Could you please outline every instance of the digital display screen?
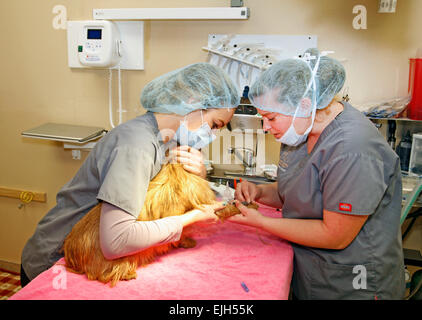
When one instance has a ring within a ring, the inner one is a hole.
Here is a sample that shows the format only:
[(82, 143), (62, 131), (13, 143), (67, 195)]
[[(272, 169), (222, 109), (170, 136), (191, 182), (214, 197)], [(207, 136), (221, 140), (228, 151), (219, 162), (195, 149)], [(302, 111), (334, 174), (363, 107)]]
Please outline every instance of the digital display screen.
[(90, 39), (101, 39), (102, 33), (102, 29), (88, 29), (87, 34), (87, 38)]

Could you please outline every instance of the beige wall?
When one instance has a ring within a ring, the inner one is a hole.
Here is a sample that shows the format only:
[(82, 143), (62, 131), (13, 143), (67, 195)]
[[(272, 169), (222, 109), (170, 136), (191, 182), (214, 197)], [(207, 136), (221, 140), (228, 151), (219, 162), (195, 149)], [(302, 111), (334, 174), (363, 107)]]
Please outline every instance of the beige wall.
[[(72, 160), (70, 152), (64, 150), (61, 143), (29, 139), (20, 137), (20, 132), (49, 121), (62, 123), (101, 126), (108, 129), (107, 70), (70, 70), (67, 65), (67, 46), (65, 30), (55, 30), (52, 26), (53, 17), (52, 8), (59, 4), (66, 6), (69, 20), (91, 19), (92, 8), (121, 7), (171, 7), (228, 6), (230, 1), (214, 0), (203, 1), (187, 0), (174, 1), (130, 0), (91, 1), (77, 0), (1, 0), (0, 5), (1, 73), (0, 80), (0, 186), (47, 192), (48, 203), (31, 203), (19, 211), (19, 200), (0, 198), (0, 260), (19, 263), (22, 248), (35, 229), (37, 223), (55, 203), (55, 194), (75, 173), (83, 162)], [(346, 59), (347, 83), (354, 104), (405, 94), (407, 89), (408, 61), (422, 45), (420, 30), (422, 30), (422, 0), (399, 0), (397, 14), (377, 14), (377, 0), (245, 0), (246, 5), (251, 8), (251, 18), (246, 21), (164, 21), (145, 22), (145, 71), (124, 71), (122, 81), (124, 107), (129, 111), (125, 116), (126, 120), (144, 112), (139, 103), (139, 95), (142, 88), (148, 81), (165, 72), (195, 62), (205, 61), (207, 54), (200, 49), (207, 43), (207, 34), (317, 34), (320, 49), (337, 51), (334, 56), (340, 59)], [(354, 30), (352, 26), (353, 14), (352, 9), (355, 4), (364, 4), (368, 11), (368, 30)], [(267, 158), (271, 162), (277, 161), (278, 148), (270, 137), (267, 141), (276, 147), (267, 147)]]

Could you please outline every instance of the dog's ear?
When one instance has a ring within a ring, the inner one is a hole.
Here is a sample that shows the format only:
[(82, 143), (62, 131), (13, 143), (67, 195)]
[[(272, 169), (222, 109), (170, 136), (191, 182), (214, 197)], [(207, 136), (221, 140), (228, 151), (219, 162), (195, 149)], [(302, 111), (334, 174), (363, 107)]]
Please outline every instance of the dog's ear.
[(210, 187), (208, 182), (202, 178), (186, 171), (181, 164), (166, 164), (152, 181), (150, 182), (146, 198), (145, 197), (144, 206), (138, 220), (153, 220), (169, 216), (180, 215), (190, 210), (199, 208), (204, 204), (212, 204), (215, 200), (215, 195)]

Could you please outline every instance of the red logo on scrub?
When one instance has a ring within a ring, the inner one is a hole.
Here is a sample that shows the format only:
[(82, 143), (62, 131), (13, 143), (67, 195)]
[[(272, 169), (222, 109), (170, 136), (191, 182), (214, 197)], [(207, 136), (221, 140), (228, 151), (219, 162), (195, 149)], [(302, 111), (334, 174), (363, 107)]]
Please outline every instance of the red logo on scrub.
[(351, 204), (343, 203), (339, 203), (339, 210), (344, 211), (351, 212), (352, 210), (352, 206)]

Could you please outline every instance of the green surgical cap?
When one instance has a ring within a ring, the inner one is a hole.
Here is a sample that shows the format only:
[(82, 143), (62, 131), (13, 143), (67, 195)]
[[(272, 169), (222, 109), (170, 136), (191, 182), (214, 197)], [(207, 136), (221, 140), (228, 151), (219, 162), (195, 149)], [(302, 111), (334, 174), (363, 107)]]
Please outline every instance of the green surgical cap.
[[(317, 49), (309, 49), (304, 53), (314, 58), (309, 60), (303, 59), (285, 59), (275, 64), (261, 74), (259, 78), (253, 84), (249, 92), (249, 98), (254, 106), (265, 111), (281, 113), (286, 115), (293, 116), (298, 108), (300, 107), (303, 99), (307, 98), (316, 105), (316, 109), (322, 109), (328, 106), (335, 96), (343, 87), (345, 80), (345, 71), (340, 62), (327, 56), (321, 56)], [(300, 117), (305, 117), (310, 116), (311, 108), (306, 108), (302, 110), (299, 109), (296, 115)], [(312, 79), (312, 73), (318, 60), (318, 56), (320, 58), (318, 67), (315, 74), (315, 86), (311, 85)]]
[(142, 91), (140, 100), (143, 107), (148, 111), (160, 113), (174, 113), (180, 115), (185, 115), (191, 112), (199, 109), (222, 108), (234, 108), (238, 106), (240, 101), (240, 96), (236, 87), (226, 73), (220, 68), (208, 63), (196, 63), (168, 73), (156, 78), (146, 85)]

